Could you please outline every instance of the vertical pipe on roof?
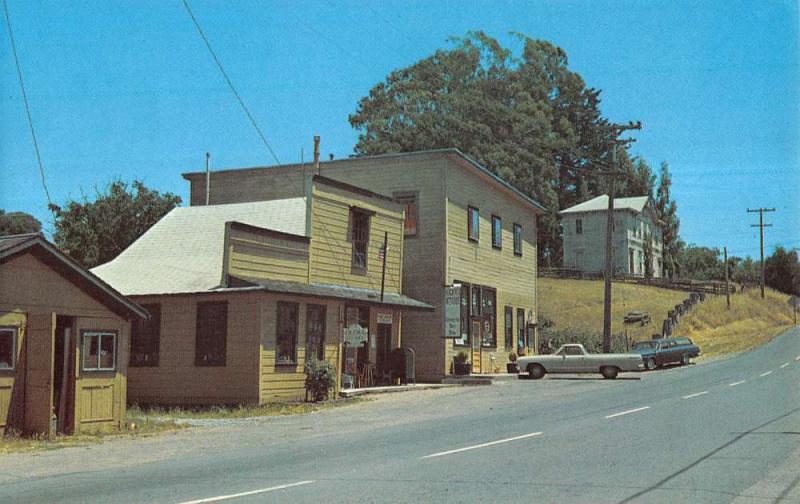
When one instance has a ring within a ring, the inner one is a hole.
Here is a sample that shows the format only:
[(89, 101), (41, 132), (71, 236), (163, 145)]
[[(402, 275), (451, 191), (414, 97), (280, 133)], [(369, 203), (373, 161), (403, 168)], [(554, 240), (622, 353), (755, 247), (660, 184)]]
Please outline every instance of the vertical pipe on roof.
[(205, 196), (205, 204), (207, 207), (210, 203), (210, 170), (211, 158), (210, 153), (206, 152), (206, 173)]

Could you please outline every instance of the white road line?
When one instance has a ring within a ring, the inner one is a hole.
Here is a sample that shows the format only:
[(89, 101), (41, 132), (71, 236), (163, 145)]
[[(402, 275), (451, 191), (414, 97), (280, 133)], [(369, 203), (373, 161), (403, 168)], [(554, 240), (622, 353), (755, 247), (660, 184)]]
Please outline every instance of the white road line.
[(768, 371), (766, 372), (765, 372), (761, 374), (760, 373), (760, 377), (764, 377), (769, 375), (773, 373), (773, 371)]
[(682, 399), (688, 399), (704, 395), (709, 393), (709, 391), (703, 391), (701, 392), (685, 396), (682, 397)]
[(779, 367), (782, 369), (788, 367), (790, 363), (789, 364), (788, 362), (783, 364)]
[(729, 386), (736, 386), (746, 382), (746, 380), (742, 380), (740, 381), (734, 382), (729, 384)]
[(218, 496), (183, 502), (179, 504), (198, 504), (210, 502), (214, 502), (242, 497), (264, 493), (287, 488), (310, 484), (316, 481), (311, 480), (275, 486), (267, 488), (233, 494)]
[(650, 408), (649, 406), (646, 406), (642, 407), (617, 413), (610, 415), (608, 415), (604, 418), (608, 419), (624, 415), (631, 413), (642, 411)]
[(542, 434), (542, 432), (536, 432), (527, 434), (498, 440), (471, 446), (436, 453), (420, 457), (420, 460), (438, 457), (442, 456), (466, 451), (490, 446), (503, 443), (534, 437)]

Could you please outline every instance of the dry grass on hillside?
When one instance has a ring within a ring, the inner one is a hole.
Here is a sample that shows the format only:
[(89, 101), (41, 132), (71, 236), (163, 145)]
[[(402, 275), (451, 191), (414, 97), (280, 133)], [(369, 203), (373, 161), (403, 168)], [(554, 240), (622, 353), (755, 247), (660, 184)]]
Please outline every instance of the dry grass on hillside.
[(770, 289), (766, 290), (766, 299), (761, 301), (759, 289), (750, 289), (744, 293), (736, 294), (731, 297), (731, 309), (727, 310), (725, 296), (709, 298), (690, 314), (683, 318), (678, 326), (675, 335), (691, 337), (703, 349), (703, 354), (707, 357), (743, 351), (765, 343), (793, 324), (792, 308), (788, 303), (789, 297)]
[[(556, 330), (574, 330), (602, 335), (603, 325), (603, 311), (604, 285), (602, 281), (590, 280), (573, 280), (546, 278), (538, 278), (539, 314), (554, 321)], [(687, 292), (630, 284), (612, 283), (612, 333), (622, 334), (627, 326), (630, 341), (650, 339), (653, 333), (660, 333), (662, 322), (669, 310), (689, 296)], [(624, 314), (630, 311), (639, 311), (648, 312), (652, 319), (651, 323), (644, 326), (637, 324), (623, 325)]]

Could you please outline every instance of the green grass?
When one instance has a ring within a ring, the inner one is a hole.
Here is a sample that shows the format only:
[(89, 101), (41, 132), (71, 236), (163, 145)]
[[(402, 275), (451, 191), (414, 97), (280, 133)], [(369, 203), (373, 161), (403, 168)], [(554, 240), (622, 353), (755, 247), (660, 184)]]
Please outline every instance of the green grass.
[(169, 419), (148, 418), (136, 410), (126, 412), (125, 430), (90, 434), (64, 435), (58, 435), (50, 437), (40, 435), (34, 436), (23, 436), (16, 432), (7, 432), (5, 436), (0, 437), (0, 455), (4, 454), (29, 452), (58, 449), (100, 443), (111, 438), (134, 438), (154, 435), (160, 433), (178, 430), (187, 427)]
[(155, 405), (133, 405), (128, 408), (129, 414), (135, 414), (144, 419), (231, 419), (270, 416), (277, 416), (305, 414), (327, 409), (355, 404), (367, 400), (363, 398), (347, 398), (315, 403), (311, 403), (299, 401), (270, 403), (261, 405), (242, 405), (226, 406), (222, 405), (206, 406), (169, 407)]
[[(701, 347), (704, 357), (711, 357), (744, 351), (767, 342), (792, 324), (793, 318), (787, 296), (767, 288), (767, 299), (762, 302), (758, 288), (732, 295), (732, 310), (727, 310), (725, 296), (709, 296), (682, 319), (672, 335), (690, 337)], [(601, 340), (603, 320), (603, 282), (596, 280), (571, 280), (539, 278), (539, 311), (542, 317), (553, 320), (556, 325), (542, 331), (542, 336), (574, 334), (580, 342)], [(612, 332), (615, 336), (615, 349), (619, 349), (626, 327), (630, 341), (650, 339), (653, 333), (660, 333), (662, 322), (668, 311), (689, 296), (688, 292), (632, 284), (612, 283)], [(650, 312), (652, 322), (644, 326), (637, 324), (623, 325), (624, 314), (633, 310)]]

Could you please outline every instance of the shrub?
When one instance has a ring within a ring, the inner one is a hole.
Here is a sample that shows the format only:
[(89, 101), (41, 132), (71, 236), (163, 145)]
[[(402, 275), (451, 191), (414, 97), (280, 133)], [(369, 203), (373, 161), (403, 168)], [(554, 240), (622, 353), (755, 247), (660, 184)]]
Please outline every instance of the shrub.
[(330, 390), (334, 388), (336, 384), (336, 371), (334, 365), (327, 361), (321, 360), (315, 358), (305, 364), (305, 372), (306, 376), (305, 383), (305, 387), (307, 394), (311, 397), (314, 402), (325, 401), (329, 396)]
[(463, 364), (467, 362), (469, 357), (469, 356), (466, 352), (462, 350), (457, 353), (454, 359), (455, 363)]

